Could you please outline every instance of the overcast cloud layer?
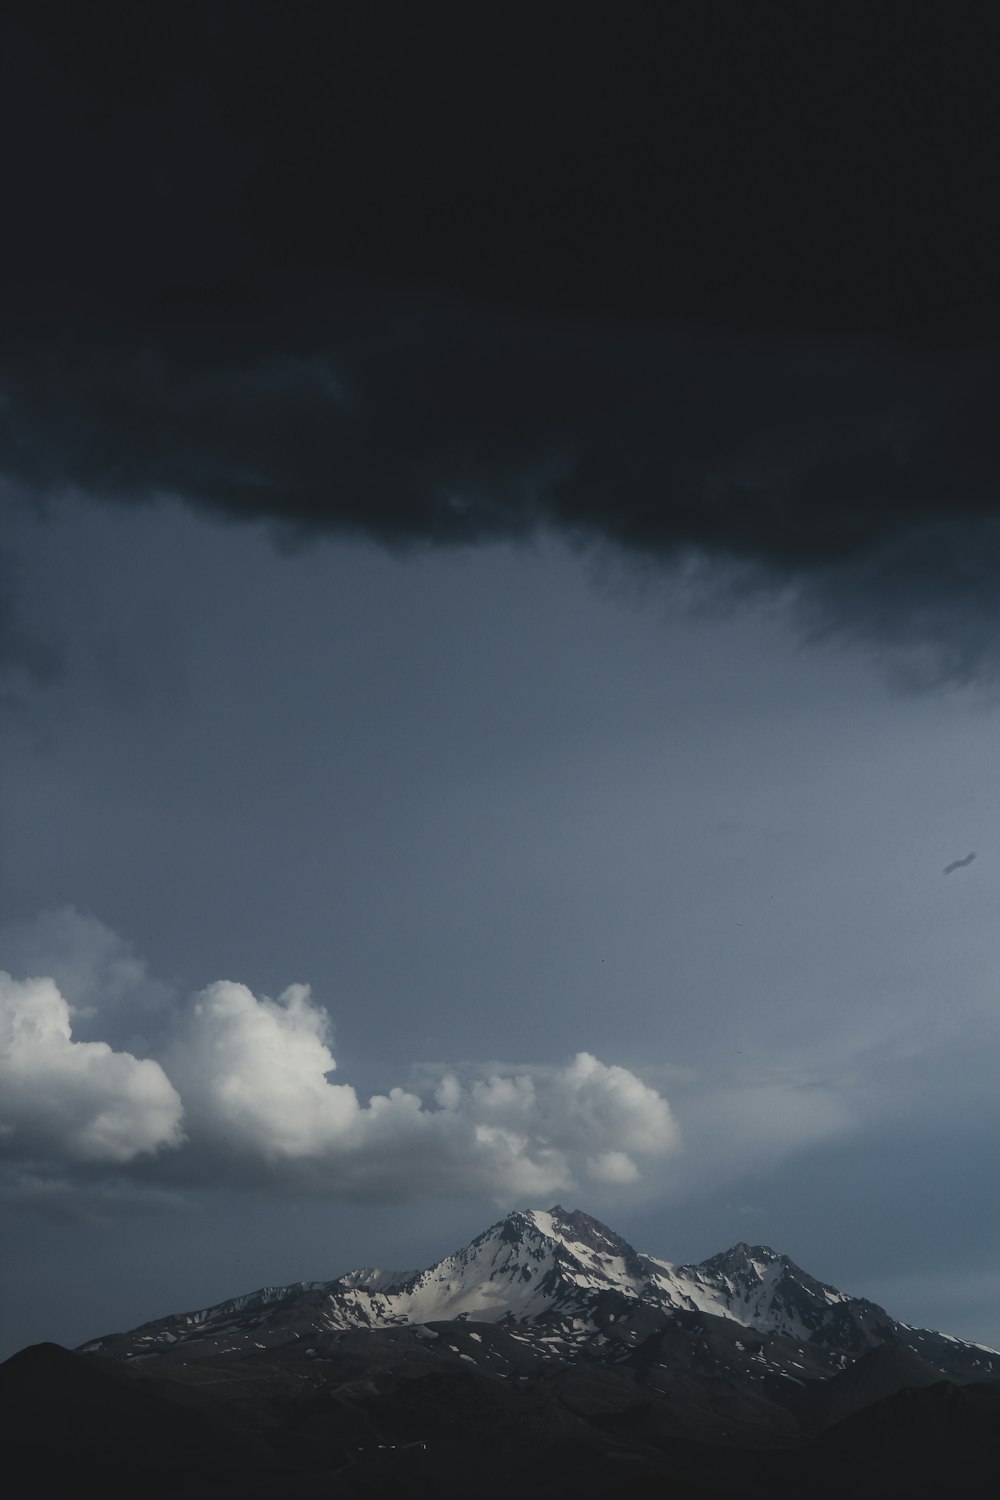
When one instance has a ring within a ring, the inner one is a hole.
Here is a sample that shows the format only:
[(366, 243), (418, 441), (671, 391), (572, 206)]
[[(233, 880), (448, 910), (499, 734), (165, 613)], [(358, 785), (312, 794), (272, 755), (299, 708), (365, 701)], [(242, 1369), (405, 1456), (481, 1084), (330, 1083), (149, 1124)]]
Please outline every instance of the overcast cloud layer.
[(920, 355), (872, 340), (801, 342), (565, 323), (333, 278), (318, 298), (308, 334), (242, 348), (238, 360), (226, 346), (186, 349), (161, 336), (80, 353), (38, 347), (1, 373), (0, 473), (35, 496), (74, 490), (133, 505), (166, 493), (233, 518), (270, 518), (288, 542), (320, 532), (369, 536), (391, 547), (485, 543), (555, 531), (583, 548), (611, 542), (631, 557), (698, 567), (702, 595), (720, 600), (754, 591), (792, 599), (806, 631), (856, 636), (890, 647), (915, 683), (994, 673), (998, 641), (992, 600), (1000, 536), (995, 510), (1000, 473), (992, 395), (1000, 379), (996, 356), (981, 350)]
[(298, 10), (293, 23), (268, 7), (152, 6), (143, 23), (110, 9), (10, 5), (0, 52), (9, 136), (28, 130), (32, 147), (12, 163), (0, 372), (0, 474), (36, 499), (69, 489), (136, 506), (165, 493), (229, 518), (267, 518), (286, 533), (371, 537), (391, 547), (485, 543), (551, 531), (578, 546), (609, 542), (642, 559), (711, 558), (731, 570), (716, 590), (794, 592), (807, 628), (893, 643), (916, 683), (994, 672), (1000, 464), (995, 416), (1000, 330), (991, 142), (996, 139), (996, 16), (966, 8), (941, 29), (874, 15), (757, 14), (707, 5), (633, 15), (610, 47), (604, 29), (533, 13), (529, 38), (513, 16), (479, 34), (446, 8), (374, 5)]

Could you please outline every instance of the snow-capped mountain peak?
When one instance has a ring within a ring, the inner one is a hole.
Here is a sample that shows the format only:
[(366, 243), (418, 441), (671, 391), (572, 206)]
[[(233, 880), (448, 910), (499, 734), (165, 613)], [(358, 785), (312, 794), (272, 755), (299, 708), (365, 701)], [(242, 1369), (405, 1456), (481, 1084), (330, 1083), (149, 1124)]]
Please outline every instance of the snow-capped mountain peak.
[[(282, 1495), (319, 1493), (328, 1475), (338, 1492), (458, 1494), (449, 1481), (481, 1465), (491, 1494), (620, 1494), (663, 1458), (655, 1488), (674, 1493), (697, 1454), (720, 1464), (697, 1493), (813, 1493), (818, 1461), (826, 1474), (830, 1455), (807, 1446), (795, 1490), (775, 1489), (757, 1457), (774, 1452), (779, 1478), (791, 1447), (869, 1412), (881, 1423), (886, 1402), (936, 1391), (948, 1394), (941, 1418), (977, 1412), (991, 1420), (997, 1402), (980, 1411), (985, 1382), (1000, 1381), (1000, 1356), (986, 1348), (896, 1322), (883, 1309), (819, 1282), (772, 1248), (742, 1242), (699, 1263), (676, 1264), (641, 1253), (601, 1221), (558, 1205), (509, 1213), (462, 1248), (420, 1271), (402, 1273), (368, 1265), (327, 1281), (274, 1286), (85, 1345), (81, 1388), (166, 1397), (166, 1426), (173, 1433), (181, 1403), (221, 1414), (240, 1443), (280, 1415), (273, 1451), (289, 1454), (305, 1487), (282, 1488)], [(505, 1455), (531, 1453), (532, 1433), (546, 1435), (544, 1483), (536, 1488), (530, 1462), (512, 1479)], [(865, 1470), (848, 1440), (843, 1494)], [(898, 1427), (890, 1411), (886, 1474), (896, 1475)], [(946, 1478), (964, 1462), (966, 1427), (954, 1427), (955, 1460)], [(123, 1361), (124, 1370), (85, 1370), (89, 1362)], [(582, 1453), (579, 1469), (567, 1471), (567, 1454)], [(738, 1489), (717, 1489), (719, 1475), (732, 1478)], [(946, 1482), (925, 1493), (950, 1493)]]
[(706, 1317), (735, 1324), (758, 1338), (791, 1342), (830, 1369), (888, 1341), (925, 1357), (933, 1346), (940, 1368), (974, 1346), (897, 1324), (884, 1309), (820, 1282), (770, 1247), (742, 1242), (702, 1262), (680, 1265), (643, 1254), (607, 1226), (581, 1211), (553, 1208), (511, 1211), (465, 1246), (422, 1271), (398, 1272), (369, 1267), (351, 1271), (333, 1280), (266, 1288), (199, 1311), (162, 1319), (132, 1332), (92, 1342), (85, 1349), (128, 1357), (149, 1356), (167, 1349), (207, 1355), (279, 1348), (304, 1338), (307, 1345), (360, 1330), (388, 1330), (465, 1322), (503, 1326), (570, 1358), (585, 1347), (595, 1354), (607, 1346), (626, 1352), (661, 1329), (699, 1325)]

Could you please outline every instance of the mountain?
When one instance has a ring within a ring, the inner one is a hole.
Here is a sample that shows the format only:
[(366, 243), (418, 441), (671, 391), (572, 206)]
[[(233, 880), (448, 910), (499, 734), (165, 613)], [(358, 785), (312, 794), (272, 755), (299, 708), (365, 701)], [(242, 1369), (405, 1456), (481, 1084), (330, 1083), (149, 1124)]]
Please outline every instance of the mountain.
[(23, 1352), (0, 1368), (0, 1398), (12, 1419), (9, 1449), (28, 1478), (13, 1494), (23, 1500), (76, 1487), (109, 1494), (382, 1497), (593, 1496), (747, 1497), (940, 1495), (943, 1477), (961, 1473), (964, 1493), (975, 1469), (1000, 1460), (1000, 1355), (986, 1347), (900, 1323), (879, 1306), (821, 1283), (769, 1247), (742, 1243), (701, 1263), (678, 1265), (639, 1252), (599, 1220), (558, 1206), (508, 1214), (462, 1249), (419, 1272), (363, 1268), (327, 1281), (270, 1287), (92, 1341), (75, 1353), (44, 1345)]
[[(608, 1227), (583, 1212), (556, 1205), (550, 1210), (513, 1211), (464, 1247), (424, 1270), (403, 1272), (364, 1267), (330, 1281), (266, 1287), (202, 1310), (160, 1319), (125, 1334), (106, 1336), (83, 1346), (83, 1352), (130, 1359), (156, 1357), (185, 1362), (221, 1355), (242, 1357), (303, 1341), (317, 1352), (346, 1331), (422, 1327), (442, 1322), (472, 1322), (503, 1327), (552, 1357), (621, 1358), (656, 1331), (708, 1326), (707, 1320), (726, 1319), (730, 1361), (741, 1355), (793, 1380), (834, 1374), (868, 1351), (887, 1344), (920, 1358), (940, 1375), (963, 1381), (1000, 1377), (1000, 1354), (985, 1347), (895, 1321), (883, 1308), (822, 1283), (770, 1248), (742, 1243), (701, 1263), (678, 1265), (640, 1253)], [(735, 1323), (748, 1336), (728, 1339)]]

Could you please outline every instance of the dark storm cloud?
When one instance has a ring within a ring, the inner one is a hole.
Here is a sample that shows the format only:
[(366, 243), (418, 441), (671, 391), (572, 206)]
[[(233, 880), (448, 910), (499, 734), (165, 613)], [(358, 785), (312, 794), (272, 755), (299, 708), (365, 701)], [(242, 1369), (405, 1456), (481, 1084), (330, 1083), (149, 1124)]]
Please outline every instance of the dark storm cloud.
[(183, 336), (71, 355), (51, 347), (6, 365), (1, 461), (19, 482), (43, 494), (73, 485), (105, 499), (136, 503), (166, 491), (228, 516), (278, 522), (292, 532), (365, 534), (389, 546), (477, 543), (555, 529), (586, 545), (607, 541), (634, 555), (673, 561), (695, 553), (724, 561), (759, 585), (805, 587), (801, 602), (811, 629), (932, 644), (939, 673), (977, 671), (994, 648), (998, 465), (988, 400), (990, 362), (981, 355), (918, 358), (870, 345), (808, 345), (571, 324), (505, 313), (453, 299), (388, 295), (344, 278), (316, 293), (312, 330), (282, 342), (261, 326), (256, 347), (237, 358), (225, 343), (195, 351)]
[(483, 48), (447, 8), (337, 7), (324, 18), (254, 6), (144, 7), (142, 16), (99, 4), (86, 10), (12, 6), (4, 98), (27, 149), (14, 161), (9, 188), (16, 231), (6, 246), (0, 468), (39, 494), (68, 486), (131, 504), (165, 490), (232, 517), (273, 519), (297, 532), (363, 533), (387, 545), (476, 543), (549, 529), (660, 560), (695, 552), (726, 561), (745, 584), (797, 588), (809, 627), (915, 645), (914, 679), (978, 673), (994, 651), (998, 462), (993, 399), (1000, 371), (983, 138), (992, 104), (975, 27), (931, 38), (866, 18), (862, 68), (850, 27), (833, 27), (821, 50), (799, 20), (675, 20), (662, 35), (608, 37), (534, 18), (529, 38), (510, 17)]

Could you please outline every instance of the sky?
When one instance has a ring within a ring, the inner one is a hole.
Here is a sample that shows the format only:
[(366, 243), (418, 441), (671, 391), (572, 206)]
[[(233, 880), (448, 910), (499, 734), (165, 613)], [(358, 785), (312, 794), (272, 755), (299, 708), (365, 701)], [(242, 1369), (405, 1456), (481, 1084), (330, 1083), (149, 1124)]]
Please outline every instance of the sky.
[(691, 1262), (745, 1239), (784, 1251), (811, 1273), (913, 1322), (1000, 1345), (997, 850), (1000, 611), (997, 604), (997, 313), (985, 160), (997, 106), (983, 67), (985, 14), (943, 35), (830, 12), (702, 6), (607, 31), (507, 9), (486, 46), (451, 7), (149, 6), (140, 29), (130, 7), (11, 6), (2, 97), (27, 144), (13, 174), (0, 351), (0, 1353), (48, 1338), (68, 1345), (269, 1283), (330, 1278), (356, 1265), (419, 1266), (457, 1248), (514, 1205), (583, 1207), (651, 1254)]

